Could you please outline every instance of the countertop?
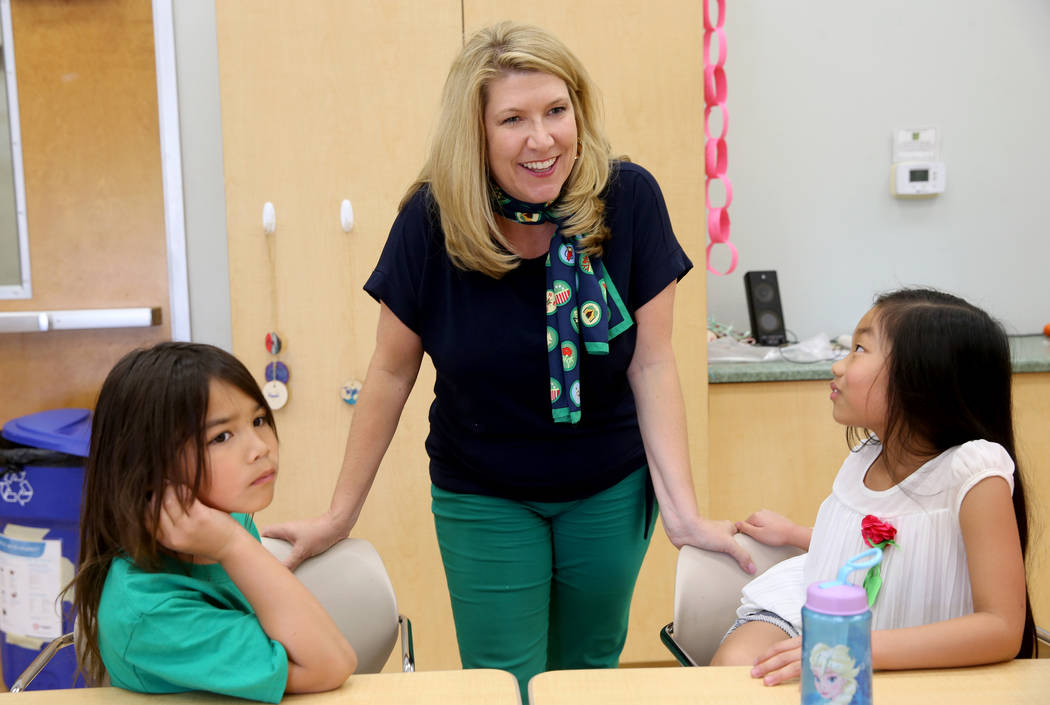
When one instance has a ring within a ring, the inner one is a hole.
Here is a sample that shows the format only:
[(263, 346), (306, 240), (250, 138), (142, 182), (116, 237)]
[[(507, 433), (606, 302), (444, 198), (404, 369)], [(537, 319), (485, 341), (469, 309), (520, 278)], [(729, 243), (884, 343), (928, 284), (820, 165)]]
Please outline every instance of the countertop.
[[(751, 362), (718, 362), (709, 364), (709, 384), (725, 383), (818, 380), (832, 380), (831, 361), (803, 363), (780, 360)], [(1050, 338), (1037, 333), (1037, 335), (1011, 336), (1010, 340), (1013, 369), (1015, 373), (1050, 372)]]

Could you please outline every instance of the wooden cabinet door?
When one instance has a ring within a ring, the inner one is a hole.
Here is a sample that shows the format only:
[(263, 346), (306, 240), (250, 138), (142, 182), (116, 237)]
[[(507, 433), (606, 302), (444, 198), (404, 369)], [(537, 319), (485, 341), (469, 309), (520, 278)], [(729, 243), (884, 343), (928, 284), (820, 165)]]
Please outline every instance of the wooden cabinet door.
[(163, 325), (147, 328), (0, 334), (0, 424), (31, 412), (64, 407), (92, 407), (103, 379), (117, 359), (129, 350), (170, 337), (169, 299), (152, 15), (149, 3), (132, 0), (100, 0), (90, 3), (71, 3), (60, 0), (14, 0), (11, 7), (19, 98), (33, 299), (0, 301), (0, 311), (40, 311), (89, 308), (160, 307)]
[[(374, 2), (370, 0), (315, 0), (293, 3), (282, 0), (220, 0), (216, 2), (234, 350), (262, 383), (268, 356), (263, 343), (267, 332), (276, 328), (285, 343), (279, 359), (290, 367), (288, 405), (276, 412), (282, 461), (275, 502), (257, 517), (260, 525), (316, 515), (328, 508), (354, 408), (341, 401), (340, 388), (345, 380), (363, 379), (374, 345), (379, 306), (361, 288), (377, 261), (403, 193), (419, 173), (448, 67), (461, 45), (461, 18), (459, 2)], [(428, 461), (423, 447), (434, 374), (427, 358), (354, 533), (376, 545), (391, 575), (401, 611), (413, 620), (417, 658), (422, 669), (457, 668), (459, 664), (449, 601), (430, 511)], [(275, 205), (276, 231), (265, 236), (261, 221), (264, 202)], [(340, 225), (340, 203), (351, 201), (355, 223), (349, 234)]]

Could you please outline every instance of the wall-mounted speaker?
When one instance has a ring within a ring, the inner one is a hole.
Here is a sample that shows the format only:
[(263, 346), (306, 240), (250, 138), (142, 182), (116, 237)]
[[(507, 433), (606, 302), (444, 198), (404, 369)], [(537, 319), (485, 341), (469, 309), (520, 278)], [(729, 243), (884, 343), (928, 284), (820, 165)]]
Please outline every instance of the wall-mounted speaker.
[(750, 324), (752, 337), (761, 345), (772, 346), (781, 345), (787, 342), (779, 289), (776, 271), (750, 271), (744, 274), (744, 279)]

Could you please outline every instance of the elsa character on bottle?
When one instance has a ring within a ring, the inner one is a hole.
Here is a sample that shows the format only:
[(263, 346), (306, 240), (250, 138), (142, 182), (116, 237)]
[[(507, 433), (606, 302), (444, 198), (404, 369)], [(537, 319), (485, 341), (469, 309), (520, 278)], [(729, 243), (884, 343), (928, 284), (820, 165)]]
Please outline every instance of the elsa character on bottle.
[(849, 705), (858, 687), (856, 677), (860, 670), (851, 656), (848, 647), (842, 644), (831, 647), (823, 643), (816, 643), (813, 648), (810, 657), (810, 665), (813, 675), (816, 690), (826, 702), (832, 705)]

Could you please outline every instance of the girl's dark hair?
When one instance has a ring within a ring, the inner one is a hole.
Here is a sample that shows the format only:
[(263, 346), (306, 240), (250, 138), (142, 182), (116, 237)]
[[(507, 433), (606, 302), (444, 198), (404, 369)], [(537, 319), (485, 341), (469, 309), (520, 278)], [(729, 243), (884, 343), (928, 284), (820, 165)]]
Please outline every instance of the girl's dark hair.
[[(874, 305), (875, 317), (888, 344), (886, 367), (887, 419), (882, 443), (888, 456), (904, 453), (932, 456), (972, 440), (981, 439), (997, 443), (1007, 451), (1015, 465), (1013, 503), (1023, 556), (1028, 553), (1028, 518), (1021, 469), (1017, 463), (1012, 415), (1012, 372), (1009, 343), (1004, 328), (984, 311), (951, 294), (925, 288), (900, 290), (878, 296)], [(1035, 646), (1035, 627), (1026, 588), (1026, 619), (1019, 657), (1033, 657)], [(847, 433), (852, 446), (856, 441), (871, 442), (873, 437), (852, 427)]]
[(217, 347), (201, 344), (169, 342), (130, 352), (115, 365), (103, 383), (93, 416), (89, 455), (85, 468), (80, 532), (79, 571), (71, 584), (78, 623), (78, 662), (81, 670), (95, 683), (101, 682), (105, 674), (98, 647), (98, 608), (109, 567), (114, 558), (124, 554), (144, 570), (159, 570), (161, 548), (150, 528), (159, 521), (160, 505), (152, 500), (162, 495), (167, 484), (185, 485), (189, 491), (182, 498), (187, 506), (196, 498), (207, 477), (205, 427), (211, 380), (218, 380), (237, 388), (262, 407), (268, 424), (275, 429), (272, 413), (254, 378), (238, 359)]

